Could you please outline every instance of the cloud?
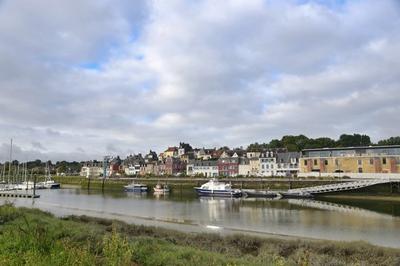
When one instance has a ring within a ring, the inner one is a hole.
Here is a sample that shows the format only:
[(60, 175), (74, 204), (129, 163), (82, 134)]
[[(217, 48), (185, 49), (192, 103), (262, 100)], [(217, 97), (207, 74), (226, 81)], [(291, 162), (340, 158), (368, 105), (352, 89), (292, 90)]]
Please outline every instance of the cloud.
[[(398, 134), (399, 127), (398, 110), (399, 88), (400, 6), (397, 1), (246, 1), (122, 1), (61, 1), (56, 4), (47, 0), (39, 0), (34, 4), (21, 1), (0, 1), (0, 55), (2, 59), (0, 63), (0, 142), (7, 143), (12, 136), (28, 157), (92, 159), (110, 153), (123, 155), (155, 149), (159, 151), (180, 141), (191, 142), (194, 146), (243, 145), (255, 141), (267, 141), (285, 134), (300, 134), (336, 137), (340, 134), (357, 132), (369, 134), (376, 139)], [(5, 143), (1, 153), (7, 154)]]

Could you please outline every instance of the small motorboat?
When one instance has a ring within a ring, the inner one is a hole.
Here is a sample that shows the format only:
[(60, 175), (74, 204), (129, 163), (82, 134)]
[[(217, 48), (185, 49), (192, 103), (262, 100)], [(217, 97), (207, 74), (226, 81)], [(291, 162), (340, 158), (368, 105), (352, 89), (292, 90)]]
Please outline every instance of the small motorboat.
[(137, 192), (141, 193), (143, 192), (147, 192), (148, 188), (147, 189), (147, 185), (143, 184), (136, 183), (133, 181), (132, 183), (125, 186), (124, 187), (125, 191), (128, 192)]
[(159, 194), (163, 194), (171, 192), (170, 191), (170, 187), (169, 189), (168, 185), (165, 185), (157, 184), (153, 189), (155, 193)]
[(231, 184), (220, 182), (216, 179), (211, 179), (210, 181), (206, 183), (199, 187), (195, 187), (196, 193), (200, 196), (222, 197), (241, 197), (242, 195), (242, 191), (238, 189), (233, 189), (231, 188)]
[(44, 188), (49, 189), (60, 189), (60, 183), (58, 183), (53, 180), (46, 180), (48, 181), (44, 181), (43, 184)]
[(243, 190), (243, 194), (247, 196), (246, 197), (266, 198), (274, 198), (278, 196), (278, 194), (277, 193), (272, 191), (252, 190)]

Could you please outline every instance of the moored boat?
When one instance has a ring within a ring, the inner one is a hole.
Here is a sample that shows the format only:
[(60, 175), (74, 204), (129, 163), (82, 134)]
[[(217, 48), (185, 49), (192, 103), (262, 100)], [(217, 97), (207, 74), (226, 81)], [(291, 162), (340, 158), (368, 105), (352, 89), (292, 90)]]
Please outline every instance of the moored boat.
[(147, 192), (147, 185), (143, 184), (136, 183), (133, 181), (132, 183), (125, 186), (124, 187), (125, 191), (128, 192)]
[(223, 183), (225, 182), (220, 182), (216, 179), (211, 179), (210, 181), (206, 183), (199, 187), (195, 187), (196, 192), (199, 196), (226, 197), (241, 197), (242, 195), (242, 191), (238, 189), (233, 189), (231, 188), (231, 184)]
[(25, 181), (20, 184), (16, 184), (14, 187), (14, 189), (19, 190), (32, 190), (34, 187), (34, 182), (30, 181)]
[(266, 198), (274, 198), (278, 196), (278, 194), (277, 193), (272, 191), (254, 190), (243, 190), (243, 194), (247, 196), (248, 197)]
[(53, 180), (46, 180), (48, 181), (44, 181), (43, 184), (44, 188), (51, 189), (59, 189), (60, 187), (60, 183), (58, 183)]
[(305, 192), (279, 192), (281, 193), (277, 193), (283, 198), (314, 198), (314, 197), (311, 193)]

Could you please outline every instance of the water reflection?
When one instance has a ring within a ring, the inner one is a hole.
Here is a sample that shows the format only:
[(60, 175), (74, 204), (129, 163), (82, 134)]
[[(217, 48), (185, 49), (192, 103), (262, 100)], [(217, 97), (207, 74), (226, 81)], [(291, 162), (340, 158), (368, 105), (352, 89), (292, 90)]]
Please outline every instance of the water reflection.
[[(383, 208), (379, 203), (359, 201), (352, 201), (348, 205), (345, 200), (335, 199), (335, 202), (307, 200), (280, 200), (253, 198), (243, 199), (219, 198), (206, 197), (198, 198), (193, 191), (177, 190), (165, 195), (149, 193), (128, 193), (120, 191), (110, 192), (90, 191), (79, 189), (62, 189), (58, 191), (41, 191), (41, 198), (34, 201), (27, 199), (11, 199), (16, 205), (21, 206), (34, 207), (43, 209), (60, 215), (83, 214), (108, 218), (113, 218), (130, 222), (164, 226), (179, 230), (193, 231), (217, 229), (222, 232), (238, 232), (248, 233), (252, 232), (259, 235), (270, 233), (306, 237), (341, 240), (365, 240), (376, 244), (400, 247), (400, 218)], [(391, 210), (399, 208), (400, 202), (385, 202), (384, 206), (391, 206)], [(361, 206), (370, 206), (365, 209)]]
[(289, 199), (288, 202), (293, 205), (298, 205), (304, 207), (319, 209), (323, 210), (339, 212), (356, 214), (360, 216), (369, 217), (385, 217), (390, 219), (395, 218), (391, 215), (377, 212), (366, 209), (361, 208), (348, 205), (335, 203), (326, 201), (307, 199)]

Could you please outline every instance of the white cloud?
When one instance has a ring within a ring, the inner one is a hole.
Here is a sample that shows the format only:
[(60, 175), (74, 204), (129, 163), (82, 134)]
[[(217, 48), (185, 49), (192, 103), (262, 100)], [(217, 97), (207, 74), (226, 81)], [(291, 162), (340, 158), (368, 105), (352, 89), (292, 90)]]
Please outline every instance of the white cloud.
[[(220, 145), (241, 146), (253, 141), (265, 141), (286, 134), (326, 135), (334, 138), (343, 133), (361, 132), (372, 135), (374, 139), (397, 135), (399, 129), (398, 106), (400, 77), (400, 5), (395, 1), (353, 1), (324, 5), (319, 1), (300, 4), (295, 1), (151, 1), (57, 1), (40, 0), (30, 3), (23, 1), (1, 1), (0, 6), (0, 57), (0, 142), (6, 143), (10, 137), (14, 137), (21, 149), (33, 157), (68, 158), (87, 159), (109, 153), (129, 153), (151, 149), (161, 150), (180, 141), (188, 141), (197, 146)], [(7, 154), (4, 148), (0, 153)]]

